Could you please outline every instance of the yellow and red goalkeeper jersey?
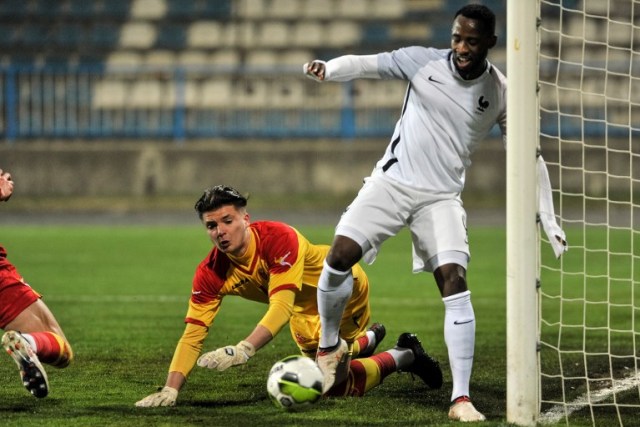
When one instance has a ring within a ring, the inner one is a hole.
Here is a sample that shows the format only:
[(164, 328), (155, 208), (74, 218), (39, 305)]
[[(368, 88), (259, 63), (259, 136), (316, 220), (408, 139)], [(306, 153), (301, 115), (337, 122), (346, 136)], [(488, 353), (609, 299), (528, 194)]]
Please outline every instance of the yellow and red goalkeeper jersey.
[[(223, 297), (233, 295), (270, 305), (267, 312), (259, 323), (266, 328), (275, 336), (287, 322), (292, 313), (317, 314), (317, 284), (329, 246), (312, 244), (296, 230), (288, 225), (280, 222), (258, 221), (250, 225), (251, 240), (247, 252), (241, 257), (235, 257), (221, 252), (215, 247), (196, 269), (188, 312), (185, 320), (187, 326), (174, 355), (170, 370), (180, 372), (186, 377), (195, 364), (209, 329), (219, 311)], [(365, 273), (357, 265), (354, 269), (354, 296), (368, 294), (368, 280), (356, 280)], [(278, 299), (278, 293), (285, 290), (295, 291), (295, 303), (289, 299)], [(292, 306), (283, 308), (283, 301)]]

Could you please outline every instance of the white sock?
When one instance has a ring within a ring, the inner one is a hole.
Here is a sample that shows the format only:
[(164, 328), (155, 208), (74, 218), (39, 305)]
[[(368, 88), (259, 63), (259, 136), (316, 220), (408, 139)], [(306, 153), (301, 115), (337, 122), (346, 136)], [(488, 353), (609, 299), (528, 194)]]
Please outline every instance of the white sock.
[(375, 348), (376, 344), (377, 344), (376, 339), (375, 333), (371, 330), (367, 330), (365, 335), (366, 335), (368, 342), (367, 340), (367, 345), (365, 349), (361, 349), (361, 352), (366, 351), (370, 351)]
[(445, 341), (447, 345), (453, 383), (452, 396), (451, 400), (463, 395), (469, 396), (469, 386), (473, 362), (475, 339), (475, 317), (470, 298), (470, 291), (466, 291), (458, 294), (443, 298), (445, 308), (444, 331)]
[(408, 367), (414, 362), (415, 358), (413, 353), (411, 349), (405, 348), (396, 348), (390, 349), (385, 351), (390, 354), (393, 358), (395, 362), (397, 370), (402, 370)]
[(25, 338), (32, 348), (34, 352), (37, 352), (37, 346), (35, 341), (31, 335), (30, 334), (22, 333), (20, 334)]
[(353, 284), (353, 278), (351, 269), (345, 272), (339, 271), (329, 266), (325, 260), (318, 284), (317, 296), (321, 325), (321, 333), (319, 346), (325, 348), (335, 346), (339, 339), (339, 330), (342, 317), (346, 306), (352, 292)]

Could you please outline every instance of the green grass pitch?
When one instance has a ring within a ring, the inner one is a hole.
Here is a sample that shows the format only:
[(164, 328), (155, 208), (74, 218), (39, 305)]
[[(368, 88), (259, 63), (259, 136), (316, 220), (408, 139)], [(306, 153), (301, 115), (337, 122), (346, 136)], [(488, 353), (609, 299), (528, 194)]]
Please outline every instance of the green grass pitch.
[[(134, 403), (163, 385), (174, 348), (182, 331), (194, 268), (211, 246), (200, 225), (189, 226), (25, 226), (1, 227), (0, 241), (8, 250), (9, 258), (34, 288), (42, 293), (75, 349), (76, 361), (65, 370), (48, 369), (51, 388), (48, 398), (40, 400), (30, 397), (20, 384), (16, 367), (7, 355), (0, 365), (3, 386), (0, 395), (0, 423), (7, 425), (113, 426), (150, 425), (218, 425), (222, 426), (249, 425), (368, 425), (452, 425), (446, 417), (451, 389), (451, 381), (442, 328), (444, 308), (431, 275), (411, 273), (411, 243), (406, 231), (385, 243), (375, 265), (365, 267), (371, 279), (372, 318), (385, 324), (389, 333), (379, 349), (392, 348), (398, 335), (406, 331), (416, 332), (429, 352), (441, 362), (446, 380), (442, 390), (433, 391), (409, 374), (393, 375), (363, 398), (326, 399), (302, 412), (287, 413), (275, 407), (266, 396), (266, 375), (273, 362), (297, 351), (287, 328), (245, 366), (221, 373), (195, 367), (174, 408), (135, 408)], [(489, 418), (488, 426), (506, 425), (505, 248), (505, 228), (479, 227), (470, 230), (472, 257), (468, 277), (477, 319), (476, 355), (471, 390), (476, 405)], [(236, 343), (251, 331), (267, 307), (237, 298), (227, 298), (206, 342), (205, 350)], [(306, 227), (299, 227), (313, 242), (330, 243), (333, 227)]]

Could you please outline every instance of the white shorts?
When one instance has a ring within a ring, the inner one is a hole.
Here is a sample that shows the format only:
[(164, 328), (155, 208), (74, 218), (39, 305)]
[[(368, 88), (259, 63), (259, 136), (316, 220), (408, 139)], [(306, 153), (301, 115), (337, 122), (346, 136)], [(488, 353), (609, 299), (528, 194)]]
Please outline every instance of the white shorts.
[(410, 229), (413, 245), (413, 272), (427, 271), (432, 272), (442, 265), (452, 263), (460, 265), (466, 269), (470, 258), (466, 222), (466, 214), (458, 193), (440, 193), (436, 194), (417, 189), (392, 181), (381, 173), (376, 173), (365, 179), (365, 183), (354, 200), (342, 216), (336, 228), (336, 235), (347, 236), (361, 245), (363, 253), (363, 260), (369, 264), (373, 263), (383, 242), (390, 237), (394, 236), (405, 226)]

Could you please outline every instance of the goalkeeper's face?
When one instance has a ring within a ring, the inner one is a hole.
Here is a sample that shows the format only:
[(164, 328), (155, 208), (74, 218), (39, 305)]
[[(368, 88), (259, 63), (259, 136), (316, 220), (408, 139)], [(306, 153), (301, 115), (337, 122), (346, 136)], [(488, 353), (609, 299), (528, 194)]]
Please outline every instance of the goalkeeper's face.
[(467, 80), (479, 77), (486, 68), (486, 59), (488, 52), (496, 43), (496, 36), (488, 34), (481, 21), (460, 15), (454, 20), (452, 28), (451, 45), (453, 58), (453, 62), (460, 76)]
[(209, 211), (203, 213), (202, 220), (204, 225), (211, 240), (218, 249), (223, 252), (235, 256), (241, 256), (246, 252), (249, 242), (250, 235), (249, 224), (249, 215), (244, 208), (237, 208), (232, 205), (224, 205), (217, 209)]

